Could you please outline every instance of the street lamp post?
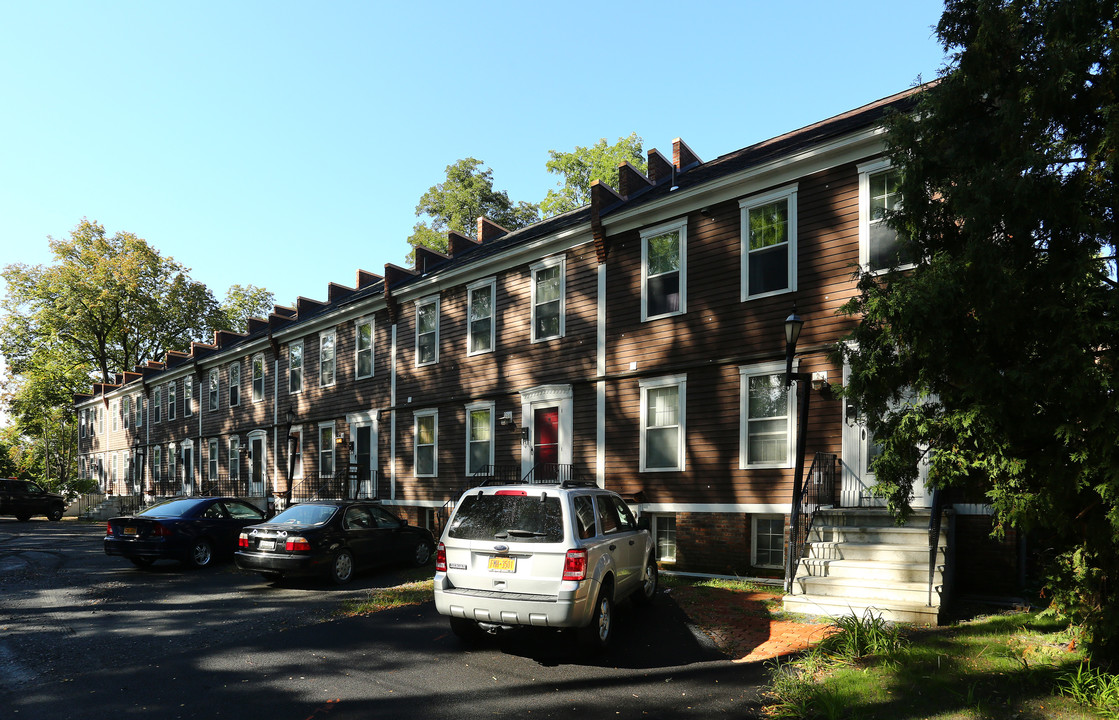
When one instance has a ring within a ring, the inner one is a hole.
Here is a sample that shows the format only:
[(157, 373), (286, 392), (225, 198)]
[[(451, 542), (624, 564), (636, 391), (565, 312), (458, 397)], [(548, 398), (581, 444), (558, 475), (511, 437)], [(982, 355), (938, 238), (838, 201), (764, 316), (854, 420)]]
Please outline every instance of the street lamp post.
[(793, 579), (794, 553), (798, 544), (796, 541), (799, 530), (800, 516), (802, 511), (801, 500), (806, 449), (807, 422), (811, 392), (811, 373), (793, 372), (792, 367), (797, 343), (805, 321), (796, 313), (794, 307), (794, 312), (787, 318), (784, 325), (786, 342), (786, 364), (785, 383), (786, 389), (796, 382), (798, 402), (796, 452), (793, 492), (790, 521), (789, 550), (786, 554), (786, 592), (791, 594)]

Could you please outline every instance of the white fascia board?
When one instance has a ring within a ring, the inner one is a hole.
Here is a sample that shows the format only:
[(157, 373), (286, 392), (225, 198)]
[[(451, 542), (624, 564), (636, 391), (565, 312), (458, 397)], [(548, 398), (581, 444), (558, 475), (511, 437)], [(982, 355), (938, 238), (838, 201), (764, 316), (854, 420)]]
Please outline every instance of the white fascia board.
[(877, 127), (850, 135), (707, 182), (692, 189), (675, 191), (659, 202), (612, 214), (602, 220), (606, 231), (611, 235), (681, 217), (703, 206), (740, 198), (773, 187), (785, 185), (824, 169), (862, 160), (885, 151), (885, 128)]
[(674, 503), (640, 503), (639, 508), (644, 513), (733, 513), (756, 514), (788, 514), (791, 510), (791, 503), (784, 503)]

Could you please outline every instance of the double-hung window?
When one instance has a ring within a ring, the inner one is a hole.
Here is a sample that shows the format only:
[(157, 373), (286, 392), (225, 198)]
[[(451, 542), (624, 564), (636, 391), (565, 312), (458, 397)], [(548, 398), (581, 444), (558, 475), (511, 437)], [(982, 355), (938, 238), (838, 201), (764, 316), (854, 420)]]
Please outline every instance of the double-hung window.
[(303, 388), (303, 368), (304, 344), (302, 340), (290, 342), (288, 347), (289, 353), (289, 393), (295, 393), (301, 392)]
[(239, 360), (229, 365), (229, 386), (228, 390), (229, 396), (229, 406), (232, 407), (239, 405), (240, 393), (241, 386), (240, 383), (241, 380), (240, 375), (241, 365)]
[(208, 442), (208, 479), (212, 481), (217, 479), (219, 471), (219, 442), (217, 438), (211, 438)]
[(684, 469), (685, 457), (684, 447), (686, 410), (686, 378), (682, 375), (640, 380), (641, 403), (640, 471), (678, 471)]
[(240, 440), (238, 436), (232, 436), (229, 441), (229, 456), (228, 460), (229, 464), (229, 480), (234, 481), (239, 480), (240, 458)]
[(162, 419), (162, 389), (158, 387), (153, 389), (152, 412), (153, 423), (156, 424), (160, 423)]
[(264, 376), (264, 356), (260, 354), (253, 356), (251, 367), (252, 376), (251, 380), (252, 384), (252, 399), (253, 403), (260, 402), (264, 399), (264, 387), (265, 383)]
[(466, 471), (467, 475), (473, 475), (486, 467), (494, 465), (494, 430), (493, 426), (494, 416), (494, 402), (466, 405), (467, 423), (467, 444), (466, 448), (467, 464)]
[(860, 264), (871, 271), (876, 272), (911, 266), (915, 260), (915, 254), (900, 242), (897, 231), (888, 224), (888, 215), (900, 207), (899, 181), (900, 177), (898, 171), (892, 168), (888, 159), (881, 159), (858, 165), (860, 200)]
[(332, 477), (334, 474), (335, 463), (334, 446), (334, 422), (321, 424), (319, 427), (319, 473), (320, 477)]
[(137, 394), (134, 398), (134, 426), (138, 428), (142, 427), (143, 423), (143, 395)]
[(334, 330), (320, 332), (319, 383), (320, 387), (334, 385), (336, 374), (336, 334)]
[(215, 411), (219, 410), (220, 394), (219, 370), (215, 368), (210, 371), (209, 376), (209, 386), (208, 390), (209, 396), (209, 407), (210, 411)]
[(131, 412), (131, 397), (124, 397), (122, 400), (122, 409), (123, 429), (127, 430), (130, 426)]
[(437, 475), (438, 419), (438, 410), (431, 409), (416, 411), (414, 415), (414, 476), (419, 477), (433, 477)]
[(642, 321), (686, 312), (686, 252), (687, 220), (683, 219), (670, 224), (663, 225), (642, 231)]
[(374, 322), (372, 318), (364, 318), (357, 321), (355, 328), (355, 365), (357, 378), (368, 378), (373, 376), (374, 372), (373, 364), (374, 356), (373, 350), (374, 328)]
[(88, 410), (82, 410), (79, 416), (79, 434), (80, 438), (85, 438), (87, 434), (87, 427), (89, 420), (89, 415)]
[(119, 401), (113, 401), (110, 412), (112, 416), (112, 431), (118, 431), (120, 418), (119, 417)]
[(184, 417), (191, 417), (193, 410), (193, 386), (194, 382), (192, 377), (187, 377), (184, 382)]
[(421, 366), (437, 363), (439, 352), (439, 317), (440, 309), (438, 296), (432, 296), (415, 301), (415, 366)]
[(788, 292), (796, 290), (797, 270), (797, 188), (795, 184), (740, 201), (741, 229), (743, 239), (741, 275), (742, 279), (741, 300), (745, 300)]
[(162, 479), (162, 452), (161, 447), (157, 445), (152, 447), (151, 454), (151, 470), (152, 478), (154, 483), (160, 483)]
[(793, 461), (795, 414), (795, 392), (792, 387), (785, 387), (785, 368), (783, 362), (739, 367), (741, 391), (740, 408), (741, 420), (740, 443), (740, 469), (792, 467)]
[(167, 415), (168, 420), (174, 420), (176, 416), (176, 407), (177, 403), (176, 394), (176, 381), (171, 381), (167, 387), (167, 400), (168, 404)]
[(495, 336), (494, 312), (495, 308), (495, 281), (492, 277), (472, 284), (468, 286), (468, 355), (472, 355), (492, 352), (494, 348)]
[(532, 342), (561, 337), (565, 334), (565, 257), (558, 257), (544, 260), (531, 266)]

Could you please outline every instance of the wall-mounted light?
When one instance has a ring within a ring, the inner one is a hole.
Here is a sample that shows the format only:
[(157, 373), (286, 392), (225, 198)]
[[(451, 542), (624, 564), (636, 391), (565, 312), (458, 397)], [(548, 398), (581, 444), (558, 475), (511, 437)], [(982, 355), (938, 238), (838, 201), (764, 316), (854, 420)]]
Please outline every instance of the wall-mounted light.
[(514, 425), (511, 411), (504, 412), (499, 420), (499, 425), (506, 427)]

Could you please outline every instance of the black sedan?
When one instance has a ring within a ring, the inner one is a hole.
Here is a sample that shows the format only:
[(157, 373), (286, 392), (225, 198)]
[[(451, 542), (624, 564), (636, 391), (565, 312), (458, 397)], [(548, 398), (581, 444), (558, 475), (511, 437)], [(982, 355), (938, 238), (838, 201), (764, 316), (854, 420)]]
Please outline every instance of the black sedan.
[(174, 559), (195, 567), (207, 566), (218, 556), (229, 557), (235, 551), (239, 533), (247, 526), (259, 523), (265, 519), (265, 514), (252, 504), (236, 498), (220, 497), (174, 499), (154, 505), (132, 516), (116, 517), (108, 521), (104, 545), (106, 555), (128, 557), (137, 567), (147, 567), (158, 559)]
[(377, 565), (406, 562), (420, 567), (429, 561), (434, 547), (434, 538), (428, 530), (410, 525), (375, 503), (356, 501), (304, 502), (288, 508), (264, 524), (246, 528), (240, 535), (235, 560), (239, 568), (258, 572), (270, 580), (299, 575), (325, 575), (338, 585), (348, 582), (356, 571)]

